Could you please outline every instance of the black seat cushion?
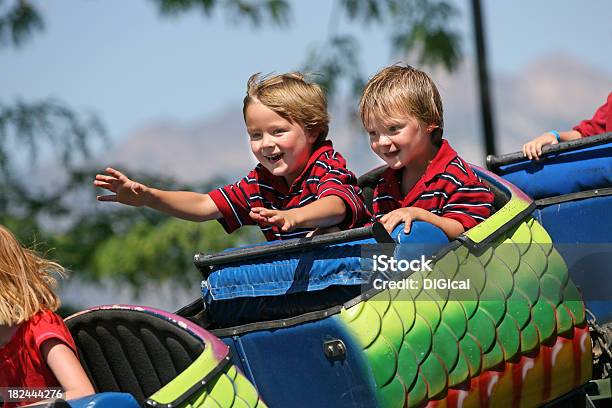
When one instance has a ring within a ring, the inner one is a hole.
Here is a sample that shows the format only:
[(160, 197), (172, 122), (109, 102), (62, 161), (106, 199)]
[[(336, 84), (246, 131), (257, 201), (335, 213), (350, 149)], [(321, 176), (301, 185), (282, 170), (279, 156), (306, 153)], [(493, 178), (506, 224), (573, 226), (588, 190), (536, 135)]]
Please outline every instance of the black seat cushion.
[(371, 213), (373, 210), (372, 206), (373, 194), (374, 188), (375, 188), (381, 175), (387, 167), (385, 164), (372, 170), (364, 174), (358, 178), (358, 184), (362, 191), (367, 208)]
[(323, 310), (342, 304), (360, 295), (363, 290), (360, 285), (348, 286), (333, 285), (327, 288), (318, 291), (293, 293), (280, 296), (245, 297), (226, 300), (217, 300), (208, 305), (208, 314), (214, 328), (227, 328), (250, 323), (268, 321), (290, 318), (311, 312)]
[(107, 310), (103, 309), (90, 311), (65, 320), (75, 340), (83, 366), (98, 392), (126, 392), (131, 394), (142, 404), (146, 398), (152, 395), (190, 365), (203, 351), (204, 345), (198, 338), (168, 320), (148, 313), (131, 310)]

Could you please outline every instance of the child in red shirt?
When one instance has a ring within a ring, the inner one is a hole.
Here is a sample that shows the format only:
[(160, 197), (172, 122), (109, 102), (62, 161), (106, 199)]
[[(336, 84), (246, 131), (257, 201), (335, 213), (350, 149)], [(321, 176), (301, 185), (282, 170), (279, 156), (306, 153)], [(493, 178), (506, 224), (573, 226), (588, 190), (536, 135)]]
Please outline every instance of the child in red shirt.
[[(51, 273), (63, 274), (63, 268), (59, 265), (41, 258), (32, 251), (22, 248), (11, 232), (0, 224), (0, 387), (18, 388), (53, 387), (60, 387), (64, 389), (63, 399), (73, 399), (95, 393), (93, 388), (78, 359), (75, 343), (62, 319), (53, 312), (59, 307), (60, 301), (51, 288), (56, 283)], [(2, 394), (4, 408), (28, 404), (35, 401), (22, 399), (18, 401), (8, 402), (10, 396), (7, 391)]]
[(206, 194), (158, 190), (133, 181), (115, 169), (106, 168), (107, 175), (98, 174), (93, 184), (116, 194), (97, 197), (101, 201), (114, 201), (133, 206), (147, 206), (180, 218), (195, 221), (219, 220), (228, 233), (244, 225), (259, 225), (266, 238), (272, 240), (303, 237), (312, 234), (316, 229), (358, 227), (369, 221), (369, 216), (354, 174), (347, 170), (344, 158), (334, 150), (331, 142), (326, 140), (329, 122), (325, 95), (318, 85), (306, 82), (298, 72), (264, 78), (254, 75), (249, 79), (243, 106), (243, 112), (252, 151), (259, 163), (247, 176), (236, 182)]
[(451, 240), (488, 217), (493, 209), (493, 195), (469, 166), (450, 146), (447, 141), (442, 139), (443, 119), (442, 102), (436, 86), (426, 73), (408, 66), (393, 65), (379, 72), (369, 81), (360, 101), (360, 113), (363, 124), (369, 135), (372, 150), (387, 163), (388, 167), (382, 174), (373, 192), (373, 204), (374, 218), (382, 223), (390, 233), (399, 223), (405, 223), (404, 232), (409, 233), (412, 221), (419, 220), (433, 224), (440, 228)]
[(546, 132), (523, 145), (522, 150), (524, 156), (530, 159), (539, 159), (542, 153), (542, 147), (547, 145), (556, 144), (562, 141), (568, 141), (596, 135), (608, 132), (612, 132), (612, 92), (610, 92), (605, 103), (597, 109), (593, 116), (590, 120), (583, 120), (570, 131), (563, 131), (559, 132), (554, 130)]

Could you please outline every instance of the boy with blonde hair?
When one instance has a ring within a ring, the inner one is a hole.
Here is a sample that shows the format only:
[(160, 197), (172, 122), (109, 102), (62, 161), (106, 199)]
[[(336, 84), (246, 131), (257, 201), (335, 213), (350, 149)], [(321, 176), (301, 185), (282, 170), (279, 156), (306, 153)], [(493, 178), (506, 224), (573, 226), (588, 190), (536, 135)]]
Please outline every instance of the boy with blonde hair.
[(412, 221), (419, 220), (434, 224), (444, 232), (450, 240), (489, 217), (492, 211), (493, 195), (480, 179), (443, 138), (443, 111), (441, 98), (434, 83), (426, 73), (408, 66), (394, 65), (381, 70), (368, 83), (361, 98), (359, 109), (363, 124), (369, 135), (372, 150), (385, 161), (388, 167), (382, 174), (373, 192), (373, 206), (374, 218), (382, 223), (390, 233), (399, 223), (405, 223), (405, 233), (409, 232)]
[(180, 218), (195, 221), (218, 220), (229, 233), (244, 225), (259, 225), (268, 241), (308, 236), (319, 228), (337, 227), (343, 229), (361, 226), (368, 221), (368, 214), (354, 174), (347, 170), (344, 158), (334, 150), (331, 141), (326, 140), (329, 122), (326, 98), (319, 85), (307, 82), (299, 72), (268, 77), (250, 76), (247, 85), (247, 94), (243, 102), (243, 114), (250, 140), (251, 149), (259, 164), (241, 180), (204, 194), (192, 192), (158, 190), (133, 181), (115, 169), (107, 168), (106, 175), (98, 174), (93, 185), (112, 191), (112, 195), (98, 196), (99, 201), (114, 201), (133, 206), (147, 206)]

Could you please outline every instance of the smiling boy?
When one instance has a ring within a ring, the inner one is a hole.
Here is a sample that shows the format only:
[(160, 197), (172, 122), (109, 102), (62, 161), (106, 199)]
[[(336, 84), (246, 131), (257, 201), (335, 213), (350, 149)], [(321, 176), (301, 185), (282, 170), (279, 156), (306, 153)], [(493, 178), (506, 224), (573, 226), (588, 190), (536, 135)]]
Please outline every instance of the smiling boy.
[(334, 150), (331, 141), (326, 140), (329, 122), (325, 95), (318, 85), (306, 82), (298, 72), (263, 78), (256, 74), (249, 79), (243, 105), (243, 112), (252, 151), (259, 163), (247, 176), (236, 182), (204, 194), (192, 192), (158, 190), (133, 181), (115, 169), (107, 168), (106, 175), (98, 174), (93, 185), (112, 191), (112, 195), (98, 196), (99, 201), (114, 201), (133, 206), (146, 206), (180, 218), (195, 221), (218, 220), (229, 233), (244, 225), (259, 225), (268, 241), (308, 236), (317, 229), (336, 227), (342, 229), (363, 226), (368, 220), (368, 213), (354, 174), (347, 170), (344, 158)]
[(408, 66), (393, 65), (379, 72), (369, 81), (360, 101), (360, 113), (363, 124), (369, 135), (372, 150), (385, 161), (388, 167), (382, 174), (373, 192), (373, 204), (374, 218), (382, 223), (390, 233), (399, 223), (405, 223), (404, 232), (409, 232), (412, 221), (419, 220), (434, 224), (444, 232), (449, 239), (453, 239), (489, 216), (493, 208), (493, 195), (465, 161), (459, 157), (443, 137), (443, 117), (442, 102), (436, 86), (426, 73)]

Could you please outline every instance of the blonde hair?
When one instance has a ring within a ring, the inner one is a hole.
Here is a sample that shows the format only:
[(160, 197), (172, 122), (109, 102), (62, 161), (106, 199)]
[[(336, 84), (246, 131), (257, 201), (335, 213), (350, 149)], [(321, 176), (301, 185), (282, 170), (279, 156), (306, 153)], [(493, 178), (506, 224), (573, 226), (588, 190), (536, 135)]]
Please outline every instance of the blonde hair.
[(14, 235), (4, 226), (0, 224), (0, 325), (16, 325), (28, 320), (35, 314), (44, 308), (55, 312), (60, 305), (60, 300), (53, 290), (57, 283), (56, 279), (52, 276), (54, 272), (64, 276), (64, 268), (58, 264), (45, 259), (32, 250), (22, 247)]
[(307, 130), (317, 133), (317, 144), (322, 142), (327, 136), (329, 128), (329, 118), (327, 110), (327, 100), (325, 94), (318, 84), (305, 81), (303, 75), (297, 71), (289, 73), (271, 76), (261, 76), (259, 72), (251, 76), (247, 83), (247, 93), (243, 102), (243, 115), (246, 121), (246, 112), (249, 105), (258, 101), (287, 120), (300, 124)]
[(428, 126), (432, 125), (436, 128), (432, 133), (432, 140), (435, 145), (441, 143), (443, 124), (443, 110), (441, 98), (436, 86), (431, 78), (424, 72), (407, 65), (403, 66), (397, 64), (385, 68), (372, 77), (367, 84), (359, 104), (359, 111), (362, 122), (367, 129), (373, 120), (401, 116), (410, 116), (415, 118), (423, 125)]

